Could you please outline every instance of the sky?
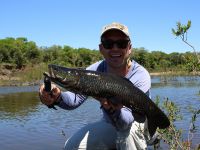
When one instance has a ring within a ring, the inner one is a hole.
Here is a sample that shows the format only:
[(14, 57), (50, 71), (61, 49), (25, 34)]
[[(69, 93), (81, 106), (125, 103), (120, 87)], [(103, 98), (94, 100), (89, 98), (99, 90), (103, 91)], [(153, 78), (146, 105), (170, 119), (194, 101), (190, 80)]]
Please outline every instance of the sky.
[(182, 42), (180, 38), (176, 38), (172, 33), (171, 29), (176, 28), (176, 24), (179, 20), (183, 24), (187, 24), (188, 19), (192, 21), (192, 25), (188, 32), (188, 41), (197, 51), (200, 50), (200, 42), (199, 38), (200, 32), (200, 0), (117, 0), (0, 0), (0, 39), (11, 37), (15, 38), (22, 37), (26, 37), (30, 41), (34, 41), (39, 47), (42, 46), (49, 47), (54, 45), (58, 45), (62, 46), (67, 45), (76, 48), (81, 48), (81, 47), (98, 50), (98, 46), (100, 41), (100, 35), (102, 27), (113, 22), (118, 22), (128, 26), (131, 37), (133, 47), (138, 49), (142, 47), (149, 51), (161, 51), (167, 53), (177, 52), (182, 53), (189, 51), (193, 51), (191, 47)]

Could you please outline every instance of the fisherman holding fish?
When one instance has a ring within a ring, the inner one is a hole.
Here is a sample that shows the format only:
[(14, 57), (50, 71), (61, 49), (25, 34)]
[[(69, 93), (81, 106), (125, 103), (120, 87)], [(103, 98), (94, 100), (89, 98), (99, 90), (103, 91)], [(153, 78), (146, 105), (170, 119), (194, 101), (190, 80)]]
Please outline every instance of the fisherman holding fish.
[[(147, 123), (147, 119), (143, 115), (139, 114), (135, 114), (131, 109), (121, 104), (114, 104), (110, 101), (105, 98), (97, 97), (95, 98), (100, 102), (101, 108), (103, 112), (103, 117), (98, 121), (87, 125), (82, 128), (65, 142), (64, 150), (96, 150), (94, 149), (103, 150), (108, 150), (112, 149), (123, 150), (130, 150), (147, 149), (148, 142), (152, 139), (148, 131)], [(127, 26), (119, 23), (114, 23), (104, 26), (101, 34), (99, 48), (101, 54), (103, 55), (104, 59), (93, 64), (86, 68), (86, 70), (91, 70), (95, 71), (115, 74), (126, 78), (131, 81), (133, 85), (137, 87), (147, 95), (150, 96), (150, 92), (151, 82), (150, 76), (147, 70), (142, 66), (135, 61), (130, 59), (130, 55), (132, 51), (132, 45), (129, 32)], [(62, 92), (56, 85), (52, 84), (52, 90), (51, 94), (44, 89), (44, 85), (41, 86), (39, 92), (42, 103), (48, 106), (56, 105), (62, 108), (67, 110), (71, 110), (76, 108), (80, 106), (87, 98), (87, 96), (71, 92), (70, 91)]]

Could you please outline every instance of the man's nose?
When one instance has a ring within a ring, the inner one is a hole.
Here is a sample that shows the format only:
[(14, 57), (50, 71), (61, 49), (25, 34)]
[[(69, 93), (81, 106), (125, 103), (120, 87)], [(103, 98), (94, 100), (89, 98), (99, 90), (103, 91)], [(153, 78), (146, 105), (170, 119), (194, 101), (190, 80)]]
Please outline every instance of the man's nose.
[(114, 43), (112, 49), (113, 50), (118, 50), (119, 49), (116, 43)]

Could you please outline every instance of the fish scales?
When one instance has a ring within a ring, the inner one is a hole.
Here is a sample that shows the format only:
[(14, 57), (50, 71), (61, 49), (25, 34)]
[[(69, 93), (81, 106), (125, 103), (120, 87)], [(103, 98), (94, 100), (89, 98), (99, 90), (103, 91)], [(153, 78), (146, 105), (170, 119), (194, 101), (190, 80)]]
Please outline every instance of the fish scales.
[(135, 118), (134, 112), (146, 117), (148, 121), (148, 127), (150, 135), (153, 136), (158, 126), (161, 129), (167, 128), (170, 124), (168, 117), (164, 113), (146, 94), (136, 87), (127, 79), (113, 74), (87, 70), (70, 68), (54, 65), (49, 65), (49, 74), (44, 74), (47, 76), (54, 82), (69, 91), (89, 96), (96, 97), (106, 98), (115, 104), (120, 103), (127, 107), (129, 107), (132, 111)]

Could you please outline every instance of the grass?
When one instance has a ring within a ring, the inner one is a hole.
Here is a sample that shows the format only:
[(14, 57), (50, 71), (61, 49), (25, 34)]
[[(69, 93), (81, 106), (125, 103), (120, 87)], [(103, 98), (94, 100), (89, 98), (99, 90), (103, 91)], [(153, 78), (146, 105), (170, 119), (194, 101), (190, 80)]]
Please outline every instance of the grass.
[(41, 63), (40, 64), (32, 65), (28, 65), (23, 69), (19, 70), (13, 69), (11, 74), (5, 75), (1, 75), (0, 78), (1, 78), (0, 82), (0, 86), (10, 86), (14, 85), (18, 86), (25, 85), (29, 85), (38, 84), (43, 77), (43, 72), (47, 71), (48, 69), (47, 64)]

